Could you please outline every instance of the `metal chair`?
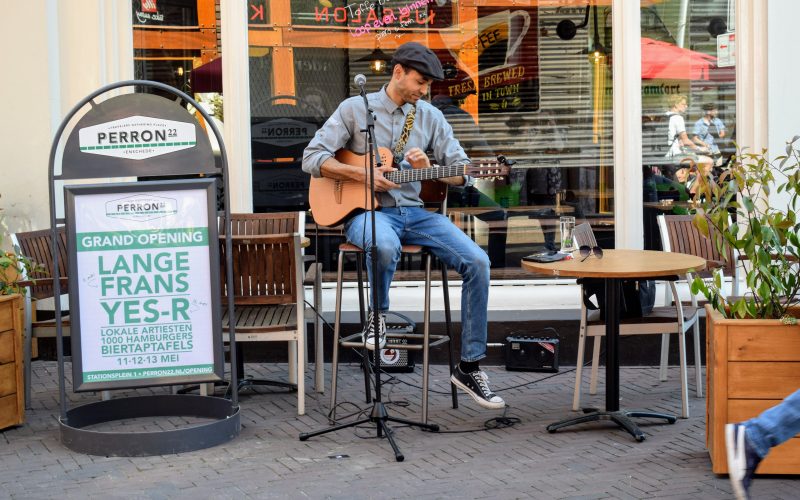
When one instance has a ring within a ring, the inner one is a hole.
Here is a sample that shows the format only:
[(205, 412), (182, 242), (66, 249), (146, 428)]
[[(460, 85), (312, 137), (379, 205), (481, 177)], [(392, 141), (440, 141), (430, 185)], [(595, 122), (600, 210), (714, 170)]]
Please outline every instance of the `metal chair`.
[[(33, 313), (34, 306), (33, 301), (42, 301), (46, 299), (52, 299), (54, 295), (53, 283), (55, 274), (53, 257), (51, 245), (51, 229), (15, 233), (11, 235), (12, 244), (24, 255), (41, 267), (41, 272), (28, 276), (25, 269), (20, 269), (21, 277), (27, 288), (24, 298), (24, 375), (25, 407), (30, 409), (31, 387), (31, 363), (33, 338), (50, 337), (56, 337), (56, 323), (54, 318), (41, 318), (41, 308), (38, 315)], [(57, 229), (58, 239), (57, 247), (59, 266), (59, 274), (61, 282), (61, 291), (66, 292), (68, 260), (67, 256), (66, 233), (63, 226)], [(62, 316), (62, 333), (65, 337), (70, 335), (69, 316)]]
[[(231, 256), (226, 255), (225, 237), (220, 237), (221, 266), (223, 286), (223, 300), (227, 300), (228, 295), (234, 295), (235, 318), (230, 318), (226, 309), (223, 315), (223, 332), (228, 333), (231, 321), (235, 326), (237, 343), (251, 341), (288, 341), (290, 345), (289, 366), (289, 384), (296, 385), (298, 396), (298, 415), (305, 415), (305, 334), (304, 297), (302, 281), (302, 262), (300, 254), (300, 237), (298, 233), (262, 235), (231, 235), (233, 242)], [(233, 268), (233, 283), (228, 283), (224, 268), (229, 260)]]
[[(231, 235), (253, 235), (299, 233), (303, 238), (305, 225), (305, 212), (294, 212), (250, 213), (237, 213), (231, 214)], [(322, 325), (319, 315), (322, 302), (321, 291), (322, 264), (315, 261), (315, 256), (304, 256), (304, 249), (300, 248), (303, 262), (309, 264), (304, 276), (304, 285), (312, 287), (313, 307), (305, 310), (306, 320), (312, 320), (314, 327), (315, 377), (315, 390), (320, 393), (324, 393), (324, 355)], [(219, 235), (225, 235), (224, 218), (219, 218)], [(293, 359), (297, 356), (293, 352), (294, 344), (290, 343), (289, 359)], [(239, 364), (239, 375), (243, 376), (243, 366)], [(243, 362), (243, 356), (237, 356), (238, 363)], [(307, 359), (306, 353), (303, 359)]]
[[(659, 215), (657, 219), (662, 241), (663, 250), (695, 255), (704, 258), (708, 264), (706, 269), (698, 274), (704, 278), (711, 278), (713, 269), (719, 269), (722, 274), (728, 273), (734, 278), (733, 289), (735, 295), (738, 291), (736, 269), (737, 261), (731, 248), (727, 246), (727, 255), (721, 254), (712, 240), (703, 236), (693, 224), (694, 215)], [(702, 375), (701, 350), (699, 334), (699, 325), (694, 325), (694, 334), (695, 366), (698, 392), (698, 397), (702, 397)], [(665, 336), (662, 340), (662, 368), (660, 374), (661, 380), (666, 380), (666, 371), (664, 367), (668, 350), (669, 339)], [(697, 297), (692, 293), (691, 298), (691, 307), (697, 307)], [(666, 306), (674, 299), (670, 293), (666, 298)], [(686, 277), (687, 282), (691, 282), (693, 276), (690, 272)], [(674, 301), (679, 301), (676, 293)]]
[[(674, 306), (654, 308), (651, 314), (640, 318), (622, 318), (620, 325), (620, 335), (659, 334), (679, 334), (682, 418), (689, 418), (687, 374), (686, 369), (685, 332), (698, 323), (698, 307), (684, 307), (677, 301)], [(590, 311), (582, 301), (578, 351), (576, 367), (576, 377), (573, 400), (573, 410), (579, 410), (586, 337), (594, 337), (590, 384), (590, 394), (596, 394), (600, 347), (600, 337), (605, 336), (605, 325), (600, 315), (600, 311)], [(588, 222), (576, 226), (574, 234), (575, 241), (578, 246), (596, 246), (596, 240)], [(674, 281), (667, 282), (677, 297), (677, 291)]]

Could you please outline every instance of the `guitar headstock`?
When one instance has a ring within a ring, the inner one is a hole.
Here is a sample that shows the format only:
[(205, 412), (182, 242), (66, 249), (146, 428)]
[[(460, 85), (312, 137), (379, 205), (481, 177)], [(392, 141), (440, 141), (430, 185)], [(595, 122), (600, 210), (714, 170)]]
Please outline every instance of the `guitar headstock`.
[(465, 174), (477, 178), (491, 178), (495, 179), (508, 176), (510, 172), (511, 165), (515, 165), (516, 161), (507, 159), (504, 155), (498, 155), (496, 161), (492, 162), (473, 163), (465, 166)]

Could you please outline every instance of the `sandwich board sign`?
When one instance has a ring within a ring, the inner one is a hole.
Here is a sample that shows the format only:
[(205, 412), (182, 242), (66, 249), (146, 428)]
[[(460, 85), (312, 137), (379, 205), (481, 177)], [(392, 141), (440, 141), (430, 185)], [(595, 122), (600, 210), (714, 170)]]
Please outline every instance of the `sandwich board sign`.
[(216, 190), (214, 179), (187, 180), (72, 186), (65, 187), (69, 251), (70, 289), (73, 329), (73, 384), (76, 391), (147, 386), (221, 380), (223, 372), (221, 345), (219, 257), (216, 212)]

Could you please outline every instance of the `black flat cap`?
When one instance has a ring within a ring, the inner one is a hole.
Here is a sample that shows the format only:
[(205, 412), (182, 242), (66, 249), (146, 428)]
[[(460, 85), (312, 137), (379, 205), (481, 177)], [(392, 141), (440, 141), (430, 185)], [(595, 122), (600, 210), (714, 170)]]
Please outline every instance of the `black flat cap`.
[(436, 55), (428, 48), (416, 42), (408, 42), (397, 48), (392, 57), (392, 67), (396, 64), (401, 64), (416, 70), (423, 75), (436, 80), (444, 80), (444, 75), (441, 63)]

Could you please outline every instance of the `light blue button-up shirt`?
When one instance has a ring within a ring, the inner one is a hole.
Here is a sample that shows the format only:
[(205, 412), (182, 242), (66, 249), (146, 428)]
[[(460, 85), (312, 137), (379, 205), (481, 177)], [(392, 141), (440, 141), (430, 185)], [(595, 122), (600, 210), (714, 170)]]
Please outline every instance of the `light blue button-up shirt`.
[[(320, 169), (323, 163), (340, 149), (345, 148), (357, 154), (364, 154), (367, 150), (365, 134), (362, 130), (366, 128), (366, 115), (362, 96), (353, 96), (342, 102), (334, 113), (316, 133), (304, 152), (302, 169), (316, 178), (321, 176)], [(403, 151), (417, 147), (426, 152), (431, 153), (437, 164), (445, 166), (462, 165), (470, 162), (459, 142), (454, 138), (452, 128), (440, 110), (425, 101), (418, 100), (413, 128)], [(375, 137), (377, 145), (393, 151), (403, 129), (407, 114), (413, 107), (408, 103), (398, 107), (387, 94), (385, 85), (380, 91), (366, 95), (375, 116)], [(378, 200), (383, 207), (402, 206), (423, 206), (420, 196), (421, 182), (410, 182), (388, 192), (378, 193)], [(413, 168), (404, 160), (394, 168), (404, 169)]]

